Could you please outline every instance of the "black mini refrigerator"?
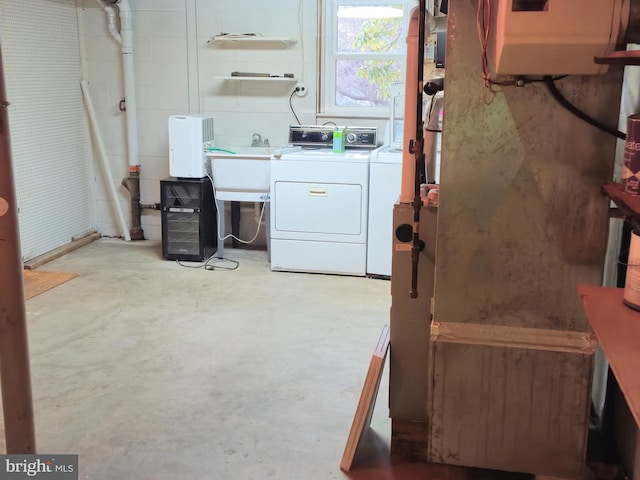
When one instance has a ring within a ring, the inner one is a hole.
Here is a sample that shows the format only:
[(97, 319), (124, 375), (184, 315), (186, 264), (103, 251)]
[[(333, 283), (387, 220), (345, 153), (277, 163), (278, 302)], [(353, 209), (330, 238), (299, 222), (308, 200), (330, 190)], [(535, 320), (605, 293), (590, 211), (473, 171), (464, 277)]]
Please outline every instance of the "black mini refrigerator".
[(169, 260), (204, 261), (215, 253), (217, 241), (217, 222), (212, 185), (209, 178), (178, 178), (170, 177), (161, 181), (162, 229), (162, 245), (163, 257)]

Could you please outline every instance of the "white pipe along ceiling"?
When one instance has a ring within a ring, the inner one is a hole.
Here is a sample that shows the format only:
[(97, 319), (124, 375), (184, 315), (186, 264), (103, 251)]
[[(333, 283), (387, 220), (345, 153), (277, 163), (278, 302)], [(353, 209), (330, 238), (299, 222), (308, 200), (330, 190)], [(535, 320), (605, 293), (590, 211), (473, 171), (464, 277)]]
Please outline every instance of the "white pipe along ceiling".
[[(141, 226), (140, 183), (140, 172), (136, 94), (132, 19), (132, 12), (129, 0), (96, 0), (103, 8), (107, 14), (109, 31), (114, 39), (120, 44), (122, 57), (126, 125), (127, 137), (127, 156), (129, 167), (129, 176), (123, 180), (122, 184), (130, 192), (131, 212), (131, 224), (130, 235), (133, 240), (143, 240), (144, 236)], [(117, 25), (115, 11), (117, 7), (119, 15), (119, 29)]]

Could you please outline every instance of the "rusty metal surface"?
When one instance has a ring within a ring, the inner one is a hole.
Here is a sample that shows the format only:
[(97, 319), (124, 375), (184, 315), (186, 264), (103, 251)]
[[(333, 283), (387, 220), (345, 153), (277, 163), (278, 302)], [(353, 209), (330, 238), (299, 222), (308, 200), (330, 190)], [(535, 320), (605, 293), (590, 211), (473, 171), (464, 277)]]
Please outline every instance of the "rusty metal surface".
[(640, 0), (631, 0), (630, 7), (629, 22), (625, 33), (624, 40), (627, 43), (640, 43)]
[[(616, 139), (588, 125), (560, 107), (547, 92), (543, 83), (531, 84), (522, 88), (504, 87), (491, 104), (486, 106), (481, 97), (481, 59), (476, 27), (476, 1), (458, 0), (450, 10), (442, 154), (440, 203), (438, 221), (434, 319), (439, 322), (462, 322), (585, 331), (589, 328), (575, 291), (576, 283), (601, 283), (608, 219), (608, 201), (601, 193), (602, 184), (611, 179)], [(594, 117), (611, 126), (617, 125), (622, 72), (612, 67), (607, 75), (568, 77), (557, 82), (558, 87), (570, 101)]]
[[(451, 321), (470, 328), (486, 325), (580, 332), (591, 332), (575, 288), (578, 283), (597, 284), (601, 283), (607, 233), (609, 201), (602, 193), (602, 185), (612, 179), (616, 139), (579, 120), (556, 103), (542, 82), (519, 87), (503, 87), (489, 106), (481, 99), (481, 51), (476, 29), (476, 0), (458, 0), (450, 4), (440, 189), (436, 249), (434, 321), (444, 325)], [(432, 341), (428, 409), (431, 426), (429, 460), (455, 464), (543, 474), (566, 478), (582, 478), (587, 430), (593, 355), (529, 349), (515, 346), (497, 347), (491, 342), (471, 344)], [(613, 66), (605, 76), (571, 76), (557, 81), (557, 85), (570, 102), (607, 125), (617, 126), (622, 79), (620, 70)], [(498, 0), (492, 0), (494, 14)]]
[(428, 460), (440, 463), (530, 473), (568, 479), (582, 479), (587, 439), (587, 419), (590, 400), (589, 389), (594, 354), (554, 352), (526, 349), (434, 342), (432, 361), (436, 367), (433, 379)]

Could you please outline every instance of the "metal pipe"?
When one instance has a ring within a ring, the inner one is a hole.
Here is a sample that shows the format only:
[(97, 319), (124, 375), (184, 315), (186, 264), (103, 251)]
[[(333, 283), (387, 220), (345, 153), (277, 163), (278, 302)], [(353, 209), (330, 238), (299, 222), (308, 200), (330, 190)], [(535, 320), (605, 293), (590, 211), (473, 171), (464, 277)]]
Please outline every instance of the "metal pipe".
[(146, 204), (140, 203), (140, 207), (141, 209), (156, 210), (162, 210), (162, 207), (160, 203), (148, 204)]
[[(127, 138), (127, 156), (129, 167), (129, 176), (123, 179), (122, 183), (130, 193), (131, 217), (131, 227), (129, 235), (132, 240), (141, 240), (145, 238), (141, 225), (140, 189), (140, 171), (138, 133), (137, 104), (135, 86), (135, 72), (132, 22), (132, 12), (129, 0), (108, 0), (109, 5), (105, 4), (103, 0), (97, 0), (107, 12), (110, 32), (115, 39), (121, 46), (125, 103), (125, 111)], [(119, 14), (120, 30), (116, 32), (114, 8), (113, 4), (117, 6)]]
[(122, 180), (122, 184), (130, 193), (131, 221), (130, 235), (133, 240), (144, 240), (144, 234), (141, 225), (140, 185), (140, 171), (131, 165), (129, 176)]
[[(424, 52), (424, 39), (428, 31), (430, 33), (447, 30), (447, 16), (434, 16), (426, 9), (426, 4), (422, 13), (420, 7), (414, 8), (411, 13), (406, 40), (407, 45), (405, 94), (404, 115), (404, 133), (402, 151), (402, 165), (401, 188), (399, 203), (411, 203), (414, 193), (415, 165), (414, 156), (408, 149), (410, 138), (416, 130), (416, 126), (422, 121), (422, 117), (414, 118), (416, 104), (422, 97), (422, 87), (418, 92), (410, 79), (418, 78), (418, 70), (423, 71), (424, 57), (418, 57), (420, 51)], [(420, 76), (420, 86), (423, 80)]]
[(6, 448), (7, 454), (32, 454), (36, 452), (35, 432), (27, 331), (21, 254), (15, 189), (11, 153), (6, 94), (2, 61), (0, 55), (0, 383), (1, 387)]

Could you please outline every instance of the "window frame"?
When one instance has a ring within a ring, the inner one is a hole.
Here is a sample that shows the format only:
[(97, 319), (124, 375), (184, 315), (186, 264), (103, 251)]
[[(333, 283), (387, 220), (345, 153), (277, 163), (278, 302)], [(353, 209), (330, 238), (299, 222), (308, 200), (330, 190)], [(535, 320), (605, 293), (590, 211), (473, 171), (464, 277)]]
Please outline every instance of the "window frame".
[(417, 5), (417, 0), (323, 0), (320, 11), (322, 22), (319, 70), (320, 74), (318, 78), (320, 85), (318, 107), (319, 113), (328, 116), (342, 116), (380, 118), (386, 118), (389, 113), (389, 106), (374, 107), (356, 106), (336, 106), (335, 65), (337, 60), (365, 60), (378, 58), (400, 62), (400, 82), (404, 82), (406, 70), (406, 35), (401, 39), (403, 51), (399, 53), (352, 52), (346, 53), (338, 53), (336, 43), (338, 27), (337, 9), (341, 6), (364, 6), (398, 4), (402, 4), (404, 8), (402, 24), (403, 32), (407, 32), (411, 12)]

